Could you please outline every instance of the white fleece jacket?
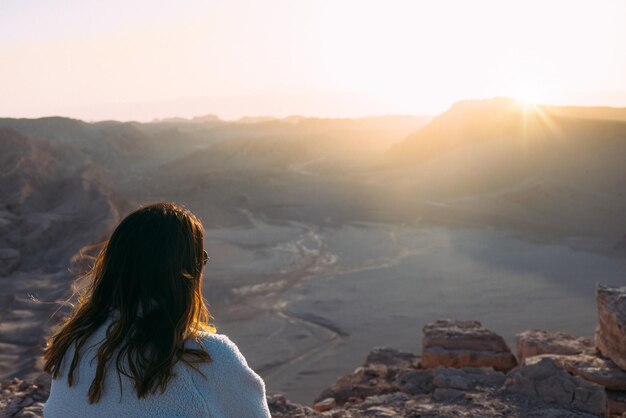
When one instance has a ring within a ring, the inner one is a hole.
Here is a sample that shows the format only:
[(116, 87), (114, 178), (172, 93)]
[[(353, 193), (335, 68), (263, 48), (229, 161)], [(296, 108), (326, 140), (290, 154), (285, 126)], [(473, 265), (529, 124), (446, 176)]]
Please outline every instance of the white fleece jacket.
[[(69, 349), (64, 358), (60, 378), (52, 380), (50, 395), (44, 406), (44, 418), (86, 418), (157, 417), (178, 418), (189, 417), (244, 418), (271, 417), (266, 400), (264, 382), (249, 366), (237, 347), (227, 336), (219, 334), (207, 334), (202, 338), (202, 343), (212, 358), (212, 362), (199, 365), (199, 369), (205, 375), (206, 379), (186, 364), (179, 362), (174, 367), (175, 376), (169, 381), (166, 391), (138, 399), (129, 378), (122, 374), (121, 389), (115, 366), (110, 366), (106, 374), (103, 395), (97, 404), (89, 404), (87, 397), (89, 387), (95, 375), (96, 365), (94, 358), (99, 343), (104, 337), (108, 321), (88, 339), (83, 349), (83, 354), (74, 375), (79, 381), (69, 388), (67, 381), (67, 373), (74, 349)], [(188, 342), (187, 347), (200, 348), (197, 342)]]

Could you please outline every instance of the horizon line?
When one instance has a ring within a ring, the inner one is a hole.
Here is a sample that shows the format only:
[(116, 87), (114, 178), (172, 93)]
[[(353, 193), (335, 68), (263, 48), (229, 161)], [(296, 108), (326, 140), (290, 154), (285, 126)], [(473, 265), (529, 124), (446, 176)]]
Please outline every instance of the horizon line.
[(0, 119), (17, 119), (32, 120), (57, 118), (75, 120), (87, 123), (117, 122), (122, 123), (157, 123), (178, 120), (182, 122), (202, 123), (196, 119), (209, 118), (215, 118), (215, 122), (234, 123), (241, 122), (247, 119), (269, 119), (265, 121), (259, 121), (259, 123), (273, 121), (284, 121), (291, 118), (306, 119), (335, 120), (359, 120), (371, 118), (394, 117), (429, 117), (433, 118), (446, 112), (459, 103), (468, 102), (482, 102), (504, 99), (513, 102), (532, 104), (536, 106), (580, 108), (626, 109), (626, 103), (622, 106), (595, 104), (591, 105), (577, 104), (561, 104), (545, 103), (506, 96), (494, 96), (489, 98), (478, 98), (462, 99), (454, 101), (444, 111), (432, 113), (414, 113), (398, 112), (365, 114), (361, 116), (338, 116), (315, 114), (293, 113), (280, 115), (264, 114), (245, 114), (241, 116), (232, 118), (222, 116), (218, 113), (212, 112), (190, 116), (182, 116), (176, 115), (143, 119), (135, 118), (127, 119), (105, 118), (100, 119), (84, 118), (60, 114), (53, 114), (29, 117), (0, 115)]

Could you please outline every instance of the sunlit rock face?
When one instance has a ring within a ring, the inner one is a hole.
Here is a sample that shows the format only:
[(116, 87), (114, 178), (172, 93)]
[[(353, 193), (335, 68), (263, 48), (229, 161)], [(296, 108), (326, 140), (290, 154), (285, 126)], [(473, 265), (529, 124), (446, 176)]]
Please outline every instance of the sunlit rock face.
[(423, 349), (421, 363), (424, 368), (443, 367), (492, 367), (497, 370), (506, 372), (517, 365), (517, 361), (502, 337), (483, 327), (481, 323), (477, 321), (440, 320), (427, 325), (423, 328)]
[(598, 284), (596, 292), (596, 297), (599, 323), (595, 335), (595, 342), (597, 347), (603, 355), (609, 358), (621, 368), (626, 370), (626, 287), (613, 287), (606, 285)]
[(531, 329), (518, 334), (516, 339), (517, 347), (517, 358), (519, 363), (523, 363), (526, 358), (543, 354), (555, 354), (570, 355), (586, 353), (590, 354), (596, 351), (592, 340), (588, 338), (579, 337), (563, 332), (551, 332), (543, 330)]

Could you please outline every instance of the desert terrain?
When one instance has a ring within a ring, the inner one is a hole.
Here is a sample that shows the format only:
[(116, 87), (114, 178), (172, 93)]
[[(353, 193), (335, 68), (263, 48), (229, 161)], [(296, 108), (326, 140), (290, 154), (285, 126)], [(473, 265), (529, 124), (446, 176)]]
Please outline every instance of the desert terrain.
[(284, 392), (290, 400), (307, 403), (339, 375), (351, 372), (374, 346), (386, 345), (417, 352), (422, 325), (442, 317), (478, 319), (511, 342), (514, 330), (540, 327), (591, 337), (597, 319), (591, 294), (597, 281), (626, 286), (626, 109), (540, 106), (502, 98), (488, 100), (459, 102), (437, 117), (387, 116), (358, 119), (258, 118), (224, 121), (212, 116), (189, 119), (163, 119), (148, 123), (105, 121), (91, 123), (67, 118), (0, 119), (0, 380), (37, 375), (44, 339), (68, 310), (85, 280), (76, 280), (89, 267), (90, 259), (120, 220), (138, 205), (166, 199), (184, 204), (203, 219), (211, 262), (205, 270), (205, 294), (219, 332), (228, 333), (265, 380), (269, 393)]

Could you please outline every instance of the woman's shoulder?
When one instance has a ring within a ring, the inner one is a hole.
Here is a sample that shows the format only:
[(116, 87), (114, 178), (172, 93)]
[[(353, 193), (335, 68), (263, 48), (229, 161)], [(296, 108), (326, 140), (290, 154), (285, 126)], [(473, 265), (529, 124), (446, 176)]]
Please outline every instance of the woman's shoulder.
[(261, 377), (254, 371), (249, 366), (246, 359), (237, 346), (229, 337), (223, 334), (204, 332), (197, 336), (196, 340), (190, 343), (189, 348), (203, 349), (208, 352), (211, 358), (210, 363), (203, 363), (199, 365), (198, 370), (206, 374), (214, 376), (220, 376), (220, 381), (222, 385), (228, 385), (229, 381), (240, 390), (242, 386), (249, 386), (255, 390), (260, 390), (264, 392), (264, 383)]
[(265, 386), (263, 379), (249, 367), (246, 360), (235, 343), (227, 335), (208, 332), (202, 332), (196, 339), (189, 342), (190, 347), (196, 348), (203, 347), (211, 357), (211, 362), (199, 364), (198, 370), (203, 374), (191, 373), (191, 378), (199, 394), (206, 399), (207, 403), (222, 411), (223, 415), (243, 418), (254, 417), (271, 417), (267, 404)]
[(208, 352), (212, 359), (214, 361), (218, 360), (222, 362), (235, 363), (240, 363), (247, 366), (247, 361), (237, 346), (227, 335), (214, 332), (202, 331), (196, 337), (189, 340), (187, 344), (188, 348), (202, 349)]

